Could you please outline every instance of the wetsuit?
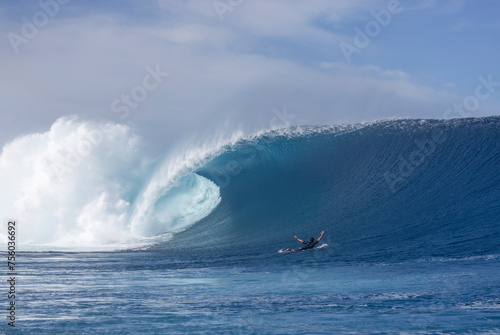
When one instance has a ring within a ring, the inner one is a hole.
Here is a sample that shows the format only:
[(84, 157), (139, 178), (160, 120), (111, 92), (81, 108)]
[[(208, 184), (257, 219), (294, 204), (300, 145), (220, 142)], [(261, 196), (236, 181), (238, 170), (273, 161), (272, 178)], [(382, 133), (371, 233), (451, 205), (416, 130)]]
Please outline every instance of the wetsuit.
[(305, 244), (306, 245), (300, 248), (296, 250), (298, 251), (306, 250), (310, 249), (313, 249), (316, 244), (320, 242), (316, 240), (316, 241), (301, 242)]

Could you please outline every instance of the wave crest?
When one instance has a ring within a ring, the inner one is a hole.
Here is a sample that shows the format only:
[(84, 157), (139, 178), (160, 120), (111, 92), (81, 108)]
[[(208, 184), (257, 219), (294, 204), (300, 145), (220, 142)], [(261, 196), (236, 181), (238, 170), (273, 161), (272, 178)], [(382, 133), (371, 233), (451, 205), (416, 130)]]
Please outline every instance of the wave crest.
[[(31, 134), (18, 138), (4, 146), (0, 158), (0, 189), (9, 191), (0, 194), (0, 213), (7, 215), (3, 219), (17, 220), (20, 227), (18, 237), (23, 250), (100, 250), (132, 248), (159, 241), (157, 236), (162, 235), (160, 240), (168, 239), (171, 233), (187, 227), (210, 213), (220, 201), (219, 188), (209, 180), (193, 173), (195, 168), (202, 159), (197, 152), (180, 164), (178, 157), (171, 157), (165, 160), (159, 169), (155, 171), (153, 160), (145, 155), (141, 141), (127, 126), (108, 123), (104, 129), (97, 123), (81, 121), (73, 117), (57, 119), (48, 132)], [(7, 241), (6, 232), (0, 232), (0, 239)]]

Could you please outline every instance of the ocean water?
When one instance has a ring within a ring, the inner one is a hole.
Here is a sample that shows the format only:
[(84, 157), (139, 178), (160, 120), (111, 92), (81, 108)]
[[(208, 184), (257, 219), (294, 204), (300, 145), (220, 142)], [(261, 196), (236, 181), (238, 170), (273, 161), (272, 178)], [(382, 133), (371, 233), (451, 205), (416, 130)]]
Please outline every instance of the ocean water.
[[(73, 119), (59, 119), (47, 133), (26, 135), (5, 146), (0, 157), (1, 187), (14, 190), (0, 197), (0, 210), (17, 223), (16, 329), (3, 322), (0, 332), (27, 334), (430, 334), (500, 334), (500, 117), (448, 120), (397, 120), (345, 126), (303, 127), (265, 131), (249, 135), (238, 133), (178, 149), (159, 160), (144, 156), (140, 140), (125, 126), (114, 125), (99, 133), (94, 124)], [(282, 252), (287, 248), (301, 247), (293, 236), (317, 238), (324, 229), (325, 236), (316, 249), (302, 252)], [(14, 153), (26, 152), (21, 161)], [(0, 235), (6, 241), (6, 228)]]

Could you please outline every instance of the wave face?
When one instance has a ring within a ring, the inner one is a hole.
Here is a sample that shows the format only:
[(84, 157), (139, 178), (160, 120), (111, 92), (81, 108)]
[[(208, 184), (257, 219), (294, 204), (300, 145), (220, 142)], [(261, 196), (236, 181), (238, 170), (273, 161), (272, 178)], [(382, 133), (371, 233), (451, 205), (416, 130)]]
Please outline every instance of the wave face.
[[(99, 135), (94, 124), (68, 119), (58, 120), (48, 133), (25, 136), (5, 146), (0, 157), (1, 188), (13, 191), (0, 197), (0, 210), (21, 222), (21, 236), (27, 249), (77, 248), (98, 249), (128, 248), (154, 244), (166, 250), (197, 250), (210, 253), (245, 253), (274, 252), (285, 247), (298, 247), (293, 234), (305, 239), (325, 229), (327, 246), (341, 257), (385, 258), (395, 256), (466, 256), (498, 253), (500, 232), (500, 117), (440, 121), (399, 120), (360, 125), (316, 128), (310, 127), (262, 132), (253, 136), (235, 135), (228, 139), (189, 148), (170, 155), (159, 162), (144, 156), (140, 141), (125, 126), (111, 125)], [(90, 140), (90, 151), (77, 163), (72, 153)]]
[(441, 121), (403, 120), (380, 122), (367, 125), (298, 129), (283, 133), (270, 132), (251, 140), (241, 141), (197, 170), (198, 174), (211, 180), (220, 187), (222, 201), (213, 213), (173, 242), (173, 246), (194, 245), (205, 249), (247, 250), (244, 252), (275, 251), (284, 247), (298, 247), (292, 235), (298, 235), (305, 239), (312, 235), (317, 237), (322, 230), (326, 230), (325, 241), (340, 257), (365, 257), (375, 258), (422, 256), (494, 254), (499, 252), (500, 218), (500, 117)]

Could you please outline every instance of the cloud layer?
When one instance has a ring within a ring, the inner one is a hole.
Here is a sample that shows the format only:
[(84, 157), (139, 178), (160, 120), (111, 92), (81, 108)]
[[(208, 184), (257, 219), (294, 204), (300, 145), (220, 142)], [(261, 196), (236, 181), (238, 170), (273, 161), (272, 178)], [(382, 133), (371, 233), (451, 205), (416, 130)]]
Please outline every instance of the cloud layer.
[[(130, 124), (143, 136), (163, 147), (186, 135), (235, 123), (250, 129), (268, 127), (276, 115), (272, 110), (285, 108), (295, 116), (291, 122), (305, 124), (349, 123), (394, 117), (443, 117), (444, 110), (461, 99), (461, 92), (452, 85), (441, 85), (447, 79), (425, 80), (412, 70), (412, 60), (408, 60), (408, 67), (390, 66), (379, 60), (384, 54), (391, 55), (401, 51), (381, 49), (404, 23), (396, 17), (382, 30), (350, 65), (346, 62), (339, 47), (341, 41), (352, 43), (355, 35), (354, 27), (360, 27), (373, 18), (369, 12), (387, 9), (388, 1), (285, 1), (281, 0), (231, 1), (181, 1), (160, 0), (141, 2), (131, 1), (121, 8), (96, 4), (60, 4), (58, 11), (27, 44), (19, 44), (19, 53), (15, 53), (7, 37), (0, 47), (2, 58), (1, 66), (0, 97), (3, 103), (1, 112), (5, 130), (0, 139), (3, 143), (22, 133), (45, 130), (60, 116), (74, 114), (97, 121), (104, 119)], [(31, 4), (18, 8), (4, 6), (1, 12), (5, 20), (0, 27), (5, 34), (13, 32), (22, 36), (23, 22), (19, 15), (33, 23), (34, 15), (44, 9)], [(400, 4), (407, 11), (400, 14), (409, 19), (418, 12), (432, 10), (436, 16), (453, 15), (460, 11), (466, 1), (457, 1), (441, 7), (436, 1), (428, 1), (412, 8), (405, 1)], [(169, 76), (143, 98), (139, 92), (149, 67), (168, 72)], [(130, 112), (124, 120), (113, 106), (113, 102), (130, 96)], [(494, 113), (496, 105), (491, 101), (485, 103), (477, 116)], [(221, 2), (227, 6), (218, 9)]]

